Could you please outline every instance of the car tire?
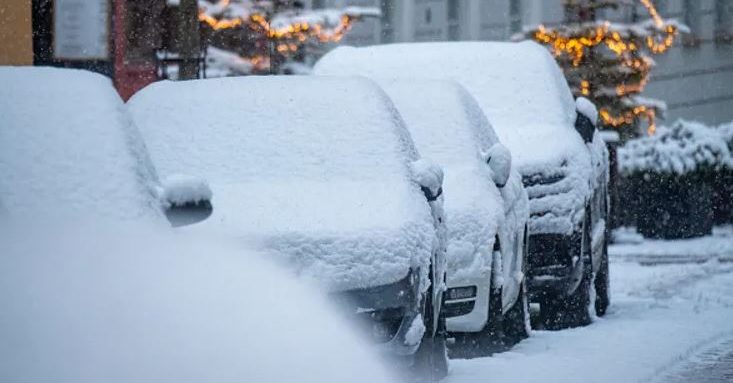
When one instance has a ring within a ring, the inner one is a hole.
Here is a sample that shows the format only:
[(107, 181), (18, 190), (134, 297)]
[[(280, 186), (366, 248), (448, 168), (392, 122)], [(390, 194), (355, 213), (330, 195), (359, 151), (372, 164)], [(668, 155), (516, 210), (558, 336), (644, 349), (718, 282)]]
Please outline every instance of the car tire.
[(549, 330), (558, 330), (575, 327), (586, 326), (592, 322), (590, 311), (592, 276), (592, 266), (590, 256), (590, 218), (587, 214), (583, 227), (581, 245), (582, 278), (575, 290), (568, 294), (558, 294), (545, 297), (541, 303), (541, 319), (544, 329)]
[(423, 319), (423, 323), (426, 329), (418, 349), (415, 354), (413, 366), (414, 373), (420, 381), (436, 382), (447, 376), (448, 370), (448, 363), (446, 339), (446, 331), (445, 320), (442, 315), (438, 315), (438, 323), (435, 332), (432, 331), (434, 324), (434, 312), (433, 297), (434, 285), (433, 270), (431, 265), (430, 280), (430, 285), (423, 300), (421, 314)]
[(510, 310), (507, 311), (504, 316), (504, 343), (508, 345), (513, 345), (529, 337), (530, 336), (529, 319), (529, 306), (526, 291), (525, 283), (522, 283), (517, 300)]
[(595, 292), (596, 290), (595, 311), (597, 316), (601, 317), (605, 315), (610, 304), (610, 293), (609, 268), (609, 264), (607, 247), (607, 243), (605, 243), (603, 251), (603, 258), (598, 272), (594, 281)]
[(527, 292), (526, 275), (528, 248), (528, 240), (526, 234), (523, 243), (523, 248), (522, 257), (523, 255), (522, 272), (525, 277), (520, 284), (520, 290), (516, 301), (512, 307), (504, 314), (504, 331), (505, 343), (511, 345), (515, 344), (529, 337), (531, 332), (529, 302)]

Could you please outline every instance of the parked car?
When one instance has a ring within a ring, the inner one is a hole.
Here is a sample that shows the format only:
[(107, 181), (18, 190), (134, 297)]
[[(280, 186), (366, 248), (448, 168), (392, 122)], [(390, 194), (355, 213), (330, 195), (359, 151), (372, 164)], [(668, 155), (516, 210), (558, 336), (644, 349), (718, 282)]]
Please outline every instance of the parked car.
[(151, 165), (139, 134), (124, 112), (124, 105), (107, 77), (80, 70), (41, 68), (0, 67), (0, 180), (0, 198), (7, 215), (30, 220), (58, 221), (62, 224), (84, 221), (91, 222), (107, 221), (143, 223), (168, 226), (163, 213), (168, 204), (159, 198), (164, 194)]
[(461, 346), (451, 350), (455, 356), (474, 356), (491, 353), (496, 342), (512, 343), (529, 336), (529, 315), (524, 277), (529, 214), (528, 197), (522, 185), (519, 173), (511, 170), (511, 157), (507, 149), (500, 143), (489, 122), (472, 96), (460, 85), (451, 81), (429, 80), (382, 80), (377, 81), (394, 102), (404, 120), (419, 151), (442, 165), (445, 171), (444, 189), (446, 193), (445, 210), (448, 222), (447, 285), (444, 307), (447, 319), (447, 329)]
[(442, 213), (442, 170), (418, 155), (408, 132), (390, 100), (376, 84), (364, 78), (292, 77), (257, 77), (156, 83), (140, 91), (127, 105), (149, 148), (154, 165), (163, 177), (181, 174), (206, 179), (212, 191), (211, 216), (188, 230), (203, 230), (234, 236), (276, 254), (301, 276), (317, 281), (334, 294), (334, 299), (348, 301), (354, 315), (368, 319), (375, 339), (396, 355), (415, 356), (416, 365), (431, 366), (423, 370), (439, 376), (446, 373), (444, 322), (440, 316), (444, 278), (445, 229)]
[[(587, 306), (594, 302), (597, 315), (605, 314), (609, 301), (607, 247), (605, 222), (607, 215), (608, 152), (594, 125), (597, 115), (593, 106), (581, 100), (577, 107), (560, 69), (548, 51), (536, 43), (461, 42), (451, 43), (397, 44), (360, 48), (343, 47), (335, 49), (320, 60), (314, 70), (316, 74), (358, 74), (370, 77), (422, 77), (451, 79), (459, 82), (476, 98), (503, 143), (510, 149), (530, 199), (531, 218), (530, 222), (529, 291), (532, 300), (540, 303), (545, 328), (559, 328), (587, 324), (592, 320)], [(591, 303), (591, 283), (595, 283), (596, 301)]]
[(354, 382), (394, 382), (390, 372), (333, 308), (309, 286), (297, 282), (290, 274), (266, 260), (267, 256), (207, 238), (185, 238), (167, 229), (155, 231), (101, 225), (82, 229), (74, 225), (41, 231), (36, 224), (28, 226), (0, 219), (0, 307), (0, 382), (48, 382), (71, 383), (125, 382), (169, 383), (192, 382)]

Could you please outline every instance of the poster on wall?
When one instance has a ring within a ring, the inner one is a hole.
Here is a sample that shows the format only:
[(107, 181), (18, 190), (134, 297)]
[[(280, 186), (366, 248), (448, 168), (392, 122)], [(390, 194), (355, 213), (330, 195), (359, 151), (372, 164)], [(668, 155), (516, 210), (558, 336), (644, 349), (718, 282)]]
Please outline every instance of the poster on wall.
[(110, 10), (109, 0), (54, 0), (54, 58), (60, 60), (108, 60), (110, 55), (110, 30), (109, 14)]

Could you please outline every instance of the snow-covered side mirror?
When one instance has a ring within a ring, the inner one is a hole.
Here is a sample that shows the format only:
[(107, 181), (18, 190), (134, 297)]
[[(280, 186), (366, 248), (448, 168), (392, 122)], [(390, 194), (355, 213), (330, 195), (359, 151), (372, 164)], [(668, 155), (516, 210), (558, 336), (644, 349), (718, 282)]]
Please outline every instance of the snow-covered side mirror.
[(500, 143), (495, 143), (487, 152), (482, 153), (482, 157), (491, 170), (494, 183), (500, 188), (505, 186), (510, 176), (512, 159), (511, 152), (505, 146)]
[(589, 99), (582, 97), (578, 97), (576, 100), (576, 114), (575, 129), (580, 134), (586, 144), (587, 143), (592, 142), (596, 128), (598, 116), (598, 111), (595, 105)]
[(205, 180), (199, 178), (183, 175), (171, 175), (163, 181), (161, 197), (166, 216), (173, 227), (183, 226), (192, 224), (203, 221), (211, 215), (213, 210), (211, 203), (212, 192)]
[(418, 184), (425, 195), (426, 199), (430, 202), (437, 200), (442, 193), (442, 187), (444, 174), (441, 167), (428, 159), (419, 159), (411, 163), (411, 170), (414, 181)]

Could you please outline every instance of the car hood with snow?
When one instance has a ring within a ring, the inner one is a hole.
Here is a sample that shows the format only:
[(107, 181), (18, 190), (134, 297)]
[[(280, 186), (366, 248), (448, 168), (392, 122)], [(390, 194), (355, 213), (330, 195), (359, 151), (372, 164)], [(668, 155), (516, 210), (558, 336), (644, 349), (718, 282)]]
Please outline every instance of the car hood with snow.
[(541, 226), (544, 231), (568, 232), (580, 222), (582, 214), (561, 215), (545, 206), (561, 204), (561, 209), (577, 212), (589, 196), (592, 176), (591, 158), (585, 144), (574, 128), (576, 113), (575, 103), (561, 71), (548, 51), (534, 42), (511, 43), (497, 42), (459, 42), (455, 43), (424, 43), (394, 44), (360, 48), (340, 47), (330, 52), (315, 65), (314, 72), (320, 75), (338, 75), (348, 74), (379, 78), (384, 77), (452, 79), (464, 86), (476, 99), (494, 128), (501, 142), (511, 150), (514, 162), (523, 176), (538, 176), (554, 179), (565, 177), (564, 185), (551, 185), (551, 187), (574, 192), (560, 196), (554, 196), (555, 200), (531, 207), (533, 216), (544, 215), (543, 223), (532, 220), (533, 230)]
[(410, 163), (419, 158), (400, 117), (387, 97), (377, 85), (364, 78), (321, 78), (292, 76), (284, 78), (234, 78), (176, 83), (164, 82), (153, 84), (133, 97), (128, 107), (150, 150), (153, 162), (162, 178), (181, 173), (208, 180), (212, 193), (213, 215), (190, 229), (225, 232), (266, 249), (274, 250), (306, 277), (313, 277), (334, 290), (362, 288), (392, 283), (405, 277), (410, 269), (429, 264), (436, 239), (436, 232), (430, 208), (414, 177)]
[(165, 223), (157, 196), (157, 181), (138, 133), (125, 114), (123, 104), (108, 78), (89, 72), (65, 69), (0, 67), (0, 159), (0, 198), (8, 215), (32, 219), (82, 219)]
[(0, 222), (0, 308), (0, 382), (49, 382), (72, 383), (121, 382), (220, 382), (393, 382), (391, 375), (368, 345), (316, 289), (299, 282), (290, 273), (275, 266), (261, 255), (235, 246), (220, 238), (187, 238), (168, 230), (157, 232), (122, 229), (104, 226), (77, 227), (49, 230)]

